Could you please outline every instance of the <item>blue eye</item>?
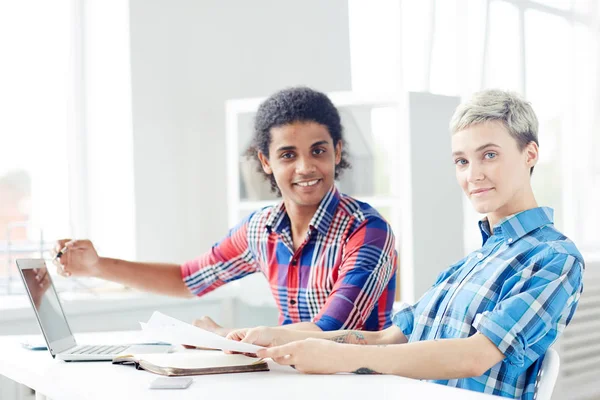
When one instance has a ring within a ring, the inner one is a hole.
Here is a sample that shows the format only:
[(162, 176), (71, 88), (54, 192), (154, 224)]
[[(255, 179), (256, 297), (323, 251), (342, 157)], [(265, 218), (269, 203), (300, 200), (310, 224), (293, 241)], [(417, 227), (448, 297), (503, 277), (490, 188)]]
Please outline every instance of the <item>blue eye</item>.
[(492, 159), (496, 158), (497, 154), (493, 152), (487, 152), (489, 153), (485, 153), (484, 157), (488, 159)]
[(467, 160), (463, 159), (458, 159), (453, 162), (457, 165), (465, 165), (467, 164)]

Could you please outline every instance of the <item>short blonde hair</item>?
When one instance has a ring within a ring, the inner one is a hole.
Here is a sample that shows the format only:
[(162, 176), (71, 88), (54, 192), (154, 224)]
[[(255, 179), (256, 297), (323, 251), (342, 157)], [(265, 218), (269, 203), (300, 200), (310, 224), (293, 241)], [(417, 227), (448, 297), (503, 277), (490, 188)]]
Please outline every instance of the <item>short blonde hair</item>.
[(517, 142), (519, 150), (523, 150), (532, 141), (539, 145), (538, 138), (538, 120), (530, 103), (524, 100), (521, 96), (514, 92), (491, 89), (475, 93), (470, 99), (458, 106), (451, 120), (450, 127), (452, 134), (472, 126), (490, 121), (498, 121), (504, 124), (510, 134)]

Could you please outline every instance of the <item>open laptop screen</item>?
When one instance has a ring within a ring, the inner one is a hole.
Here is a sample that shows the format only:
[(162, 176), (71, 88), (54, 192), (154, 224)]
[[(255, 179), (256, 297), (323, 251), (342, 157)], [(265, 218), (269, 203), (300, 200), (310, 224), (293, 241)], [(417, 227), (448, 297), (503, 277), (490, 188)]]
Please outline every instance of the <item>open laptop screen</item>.
[(62, 351), (62, 347), (70, 347), (74, 344), (74, 340), (58, 297), (45, 263), (44, 259), (18, 259), (17, 264), (38, 320), (41, 329), (50, 348), (56, 352)]

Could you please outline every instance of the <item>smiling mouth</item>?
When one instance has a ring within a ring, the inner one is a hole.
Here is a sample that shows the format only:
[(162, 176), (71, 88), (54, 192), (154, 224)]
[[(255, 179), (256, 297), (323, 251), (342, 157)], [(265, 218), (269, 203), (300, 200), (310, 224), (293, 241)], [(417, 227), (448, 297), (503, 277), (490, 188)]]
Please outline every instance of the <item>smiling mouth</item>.
[(306, 181), (294, 183), (294, 185), (297, 185), (303, 187), (310, 187), (315, 185), (322, 179), (316, 179), (314, 180)]
[(492, 188), (489, 188), (485, 189), (479, 189), (472, 191), (471, 190), (471, 195), (477, 195), (486, 193), (494, 189)]

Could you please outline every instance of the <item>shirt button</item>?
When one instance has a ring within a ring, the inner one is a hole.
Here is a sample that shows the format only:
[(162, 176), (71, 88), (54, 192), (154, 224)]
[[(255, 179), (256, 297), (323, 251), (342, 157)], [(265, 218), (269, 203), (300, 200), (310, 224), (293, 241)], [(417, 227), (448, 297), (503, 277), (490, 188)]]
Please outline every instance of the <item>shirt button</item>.
[(512, 237), (511, 239), (510, 237), (508, 240), (508, 243), (512, 243), (513, 241)]
[(297, 264), (297, 260), (296, 258), (292, 258), (290, 262), (290, 265), (295, 266)]
[(295, 305), (296, 304), (296, 300), (292, 299), (291, 298), (290, 303), (291, 305)]
[(476, 256), (478, 259), (482, 259), (483, 258), (483, 254), (479, 252), (476, 254)]

